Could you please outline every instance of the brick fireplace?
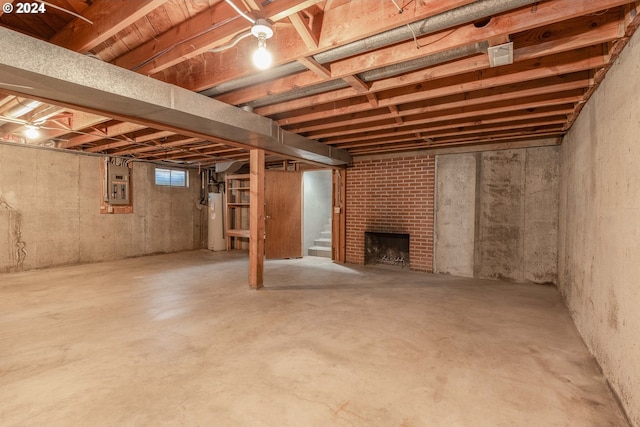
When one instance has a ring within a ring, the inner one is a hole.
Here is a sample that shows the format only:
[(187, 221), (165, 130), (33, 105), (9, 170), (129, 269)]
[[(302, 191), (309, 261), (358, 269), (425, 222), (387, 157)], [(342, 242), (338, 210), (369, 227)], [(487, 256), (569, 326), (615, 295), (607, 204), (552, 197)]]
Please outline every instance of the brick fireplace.
[(365, 232), (404, 234), (409, 235), (409, 267), (413, 270), (433, 272), (434, 191), (435, 187), (435, 156), (398, 156), (400, 157), (359, 160), (355, 160), (352, 166), (347, 169), (346, 178), (346, 259), (348, 263), (365, 264)]
[(410, 234), (390, 233), (382, 233), (365, 231), (365, 242), (364, 246), (365, 254), (365, 264), (382, 264), (399, 266), (404, 267), (409, 265), (410, 257), (409, 258)]

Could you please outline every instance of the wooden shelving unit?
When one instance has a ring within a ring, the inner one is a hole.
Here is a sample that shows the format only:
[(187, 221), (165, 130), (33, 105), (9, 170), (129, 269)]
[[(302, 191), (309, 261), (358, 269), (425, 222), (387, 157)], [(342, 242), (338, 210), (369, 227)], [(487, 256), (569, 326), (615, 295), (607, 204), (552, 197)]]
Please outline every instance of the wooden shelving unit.
[(236, 249), (241, 249), (243, 241), (248, 245), (249, 234), (250, 196), (250, 174), (236, 174), (234, 175), (227, 175), (225, 179), (226, 201), (226, 206), (227, 212), (225, 225), (227, 250)]

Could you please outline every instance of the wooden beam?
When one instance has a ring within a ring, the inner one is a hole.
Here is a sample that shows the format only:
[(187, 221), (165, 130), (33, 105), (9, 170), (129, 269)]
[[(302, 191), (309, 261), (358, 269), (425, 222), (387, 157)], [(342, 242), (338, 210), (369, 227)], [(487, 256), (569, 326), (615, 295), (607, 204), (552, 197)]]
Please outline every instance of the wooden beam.
[(479, 137), (459, 138), (454, 136), (449, 138), (440, 139), (432, 146), (437, 147), (452, 147), (458, 145), (464, 145), (480, 143), (490, 143), (499, 141), (523, 139), (523, 140), (528, 139), (544, 137), (553, 137), (562, 136), (565, 132), (557, 129), (549, 129), (531, 130), (528, 132), (510, 132), (490, 135)]
[(298, 73), (287, 78), (274, 79), (273, 81), (260, 84), (254, 85), (225, 94), (216, 97), (216, 99), (229, 104), (237, 105), (270, 95), (285, 93), (291, 90), (292, 88), (312, 86), (332, 78), (330, 69), (320, 64), (324, 69), (317, 70), (311, 67), (316, 65), (312, 63), (307, 64), (304, 56), (296, 59), (311, 71)]
[[(490, 137), (498, 133), (506, 135), (525, 135), (529, 133), (542, 132), (551, 132), (562, 133), (562, 122), (541, 126), (532, 124), (524, 125), (515, 128), (504, 127), (503, 129), (493, 128), (477, 129), (464, 135), (460, 135), (455, 132), (451, 132), (439, 134), (431, 134), (429, 138), (432, 142), (429, 145), (435, 145), (446, 141), (451, 143), (456, 142), (473, 141)], [(414, 135), (407, 135), (405, 136), (400, 136), (390, 139), (382, 139), (348, 144), (345, 148), (351, 153), (364, 149), (374, 149), (378, 148), (391, 147), (406, 143), (416, 143)]]
[[(525, 110), (520, 109), (511, 114), (493, 115), (482, 116), (464, 120), (459, 120), (455, 122), (441, 121), (437, 125), (428, 127), (412, 122), (405, 122), (404, 126), (395, 126), (379, 127), (375, 130), (382, 130), (382, 133), (375, 133), (373, 129), (351, 135), (354, 136), (327, 141), (327, 144), (336, 145), (341, 145), (346, 142), (352, 141), (357, 142), (380, 137), (396, 137), (404, 135), (415, 135), (415, 131), (419, 131), (423, 137), (430, 137), (437, 136), (437, 132), (448, 131), (452, 131), (457, 132), (461, 135), (465, 133), (465, 129), (477, 129), (478, 126), (498, 125), (505, 126), (504, 123), (512, 123), (518, 121), (534, 121), (537, 123), (558, 123), (558, 117), (562, 117), (561, 122), (573, 111), (573, 104), (565, 104), (560, 106), (543, 109), (535, 113), (531, 113)], [(472, 132), (477, 132), (477, 130), (472, 130)]]
[[(525, 99), (521, 99), (513, 94), (507, 95), (510, 99), (488, 101), (479, 104), (477, 99), (469, 98), (469, 104), (460, 105), (460, 96), (445, 97), (438, 102), (428, 106), (429, 111), (425, 111), (425, 107), (410, 108), (396, 112), (391, 109), (397, 106), (389, 106), (388, 114), (384, 109), (366, 111), (352, 115), (334, 116), (322, 122), (288, 128), (287, 130), (296, 133), (319, 132), (327, 132), (352, 126), (364, 126), (369, 123), (396, 117), (409, 117), (427, 122), (432, 122), (470, 117), (484, 113), (496, 113), (510, 111), (514, 109), (536, 108), (578, 102), (584, 95), (584, 89), (574, 89), (570, 91), (554, 91), (530, 96)], [(458, 106), (450, 106), (453, 101)]]
[(342, 77), (342, 79), (357, 91), (363, 93), (368, 92), (370, 87), (369, 84), (366, 83), (356, 76), (354, 75), (347, 75)]
[(369, 93), (365, 94), (372, 108), (378, 108), (379, 104), (379, 101), (377, 95), (374, 93)]
[(3, 93), (5, 92), (0, 91), (0, 97), (1, 95), (0, 104), (0, 113), (4, 114), (4, 112), (6, 109), (8, 104), (10, 104), (14, 102), (18, 102), (16, 100), (16, 96), (8, 94)]
[(459, 47), (491, 38), (532, 29), (581, 16), (599, 12), (609, 7), (615, 7), (628, 3), (628, 0), (555, 0), (550, 2), (543, 2), (539, 4), (535, 13), (531, 13), (531, 8), (522, 8), (493, 17), (491, 24), (479, 29), (472, 24), (459, 27), (452, 33), (443, 38), (448, 33), (446, 31), (430, 35), (423, 38), (424, 42), (420, 42), (427, 45), (417, 50), (413, 41), (398, 44), (375, 51), (375, 56), (369, 55), (362, 55), (344, 59), (332, 63), (332, 72), (334, 76), (340, 76), (351, 73), (355, 70), (364, 70), (372, 68), (372, 62), (376, 63), (375, 67), (394, 64)]
[(264, 277), (264, 219), (265, 167), (265, 151), (257, 148), (250, 151), (250, 230), (249, 253), (249, 285), (255, 289), (259, 289), (263, 287)]
[[(539, 79), (506, 86), (484, 89), (468, 93), (459, 93), (438, 98), (426, 105), (402, 110), (403, 115), (412, 115), (424, 113), (432, 113), (455, 108), (463, 108), (479, 106), (496, 102), (509, 101), (516, 102), (521, 99), (543, 95), (548, 95), (565, 91), (586, 89), (592, 85), (592, 80), (586, 71), (563, 76)], [(371, 108), (365, 103), (354, 105), (347, 103), (343, 105), (337, 106), (327, 110), (322, 110), (280, 120), (279, 125), (304, 123), (329, 117), (337, 124), (340, 118), (348, 120), (368, 120), (363, 117)], [(291, 131), (298, 133), (303, 131), (297, 128), (292, 128)]]
[(467, 80), (459, 85), (447, 85), (430, 90), (421, 90), (410, 93), (403, 93), (380, 100), (380, 105), (385, 106), (392, 104), (405, 103), (424, 100), (426, 95), (430, 98), (466, 92), (524, 82), (541, 78), (573, 73), (602, 67), (606, 65), (606, 61), (599, 52), (597, 48), (586, 48), (587, 53), (585, 56), (585, 50), (579, 50), (569, 53), (545, 57), (539, 60), (532, 60), (533, 65), (522, 67), (518, 64), (511, 66), (496, 67), (482, 72), (482, 78), (475, 81), (464, 78), (459, 80)]
[(331, 73), (330, 69), (321, 64), (316, 61), (311, 57), (302, 57), (297, 59), (297, 61), (316, 74), (321, 78), (327, 80), (331, 79)]
[[(245, 155), (246, 150), (234, 148), (223, 150), (218, 150), (212, 146), (207, 146), (210, 148), (204, 147), (187, 147), (182, 149), (169, 152), (158, 156), (165, 160), (181, 160), (194, 157), (213, 158), (221, 158), (228, 157), (231, 153), (235, 153), (239, 152)], [(152, 155), (147, 157), (153, 157)]]
[(126, 122), (122, 122), (106, 127), (102, 130), (96, 130), (86, 135), (81, 135), (60, 143), (57, 147), (62, 148), (71, 148), (97, 141), (110, 137), (117, 136), (136, 131), (147, 128), (148, 127), (144, 125)]
[[(23, 115), (20, 119), (30, 123), (39, 122), (37, 123), (44, 122), (64, 112), (65, 108), (44, 104), (32, 111)], [(8, 123), (0, 126), (0, 136), (6, 136), (7, 134), (19, 132), (25, 129), (26, 125), (15, 123)]]
[(343, 5), (350, 2), (352, 0), (326, 0), (324, 6), (324, 10), (327, 11)]
[(41, 136), (34, 141), (35, 145), (44, 141), (66, 135), (80, 130), (94, 127), (109, 121), (111, 119), (106, 117), (86, 112), (73, 110), (69, 126), (63, 125), (59, 128), (55, 128), (50, 125), (46, 125), (46, 129), (41, 129)]
[(85, 149), (84, 151), (89, 152), (98, 152), (123, 147), (130, 146), (151, 141), (157, 138), (162, 138), (170, 136), (176, 133), (169, 131), (158, 131), (160, 132), (155, 132), (148, 135), (145, 135), (129, 139), (118, 142), (112, 142)]
[[(485, 126), (469, 127), (461, 131), (455, 129), (446, 131), (429, 133), (428, 137), (436, 142), (441, 142), (442, 139), (450, 138), (454, 141), (475, 140), (480, 138), (484, 135), (491, 135), (499, 132), (503, 134), (524, 134), (539, 131), (547, 131), (552, 130), (558, 132), (562, 132), (562, 126), (566, 121), (566, 117), (559, 117), (556, 119), (541, 121), (533, 121), (521, 120), (517, 123), (512, 124), (508, 122), (502, 126)], [(412, 132), (404, 135), (400, 134), (391, 138), (387, 137), (376, 139), (353, 139), (352, 142), (340, 142), (339, 147), (352, 151), (366, 147), (391, 147), (400, 143), (411, 142), (415, 142), (415, 136)]]
[(90, 24), (79, 17), (72, 21), (50, 39), (51, 43), (82, 53), (87, 52), (146, 15), (168, 0), (96, 0), (82, 15), (94, 23)]
[(514, 50), (514, 62), (518, 62), (526, 60), (563, 52), (567, 52), (586, 47), (605, 43), (615, 40), (618, 36), (618, 26), (615, 20), (606, 20), (606, 15), (591, 17), (589, 21), (576, 22), (572, 27), (563, 21), (555, 25), (544, 27), (544, 30), (552, 33), (556, 32), (562, 36), (549, 40), (533, 37), (541, 31), (532, 31), (533, 35), (528, 38), (520, 38), (514, 41), (514, 44), (519, 43), (523, 46)]
[[(403, 91), (391, 96), (379, 100), (379, 106), (386, 106), (425, 100), (443, 96), (528, 81), (556, 75), (560, 75), (602, 67), (606, 65), (606, 61), (596, 47), (581, 49), (561, 54), (547, 56), (540, 59), (527, 60), (532, 64), (520, 63), (483, 70), (481, 78), (475, 73), (466, 73), (441, 83), (443, 86), (425, 85), (420, 83), (416, 86), (404, 86)], [(318, 105), (352, 97), (354, 91), (346, 89), (314, 95), (290, 101), (259, 108), (254, 111), (258, 114), (267, 116), (288, 111), (297, 111), (309, 105)], [(382, 80), (372, 84), (371, 90), (373, 91), (390, 83)]]
[[(489, 115), (504, 114), (515, 114), (522, 110), (524, 115), (538, 113), (532, 110), (551, 108), (568, 108), (565, 106), (574, 104), (583, 99), (584, 89), (549, 95), (540, 95), (516, 101), (508, 100), (483, 104), (469, 108), (458, 108), (420, 114), (405, 117), (405, 121), (397, 122), (399, 124), (413, 125), (417, 124), (426, 125), (430, 123), (451, 122), (462, 119), (478, 120)], [(314, 133), (309, 133), (308, 137), (317, 139), (366, 131), (384, 128), (384, 125), (375, 125), (370, 128), (364, 120), (360, 123), (355, 120), (352, 124), (344, 126), (338, 126), (327, 129), (319, 129)], [(386, 123), (390, 119), (397, 119), (402, 117), (392, 116), (386, 117)], [(521, 103), (517, 101), (527, 101)]]
[[(420, 152), (429, 152), (433, 150), (441, 150), (445, 153), (454, 151), (456, 147), (476, 147), (476, 152), (479, 147), (488, 147), (484, 150), (494, 150), (501, 146), (505, 149), (514, 148), (522, 148), (512, 144), (519, 140), (539, 140), (543, 139), (547, 141), (553, 140), (554, 144), (548, 143), (543, 145), (557, 145), (559, 140), (565, 132), (557, 131), (541, 130), (543, 131), (532, 131), (524, 134), (520, 133), (501, 134), (481, 139), (471, 138), (464, 140), (451, 139), (450, 141), (428, 145), (428, 146), (415, 143), (401, 144), (393, 146), (368, 149), (356, 150), (351, 151), (353, 156), (362, 159), (362, 156), (387, 155), (394, 156), (393, 152), (404, 151), (420, 150)], [(503, 140), (508, 145), (502, 146)]]
[[(289, 31), (280, 27), (276, 30), (276, 34), (269, 42), (269, 49), (278, 52), (278, 64), (294, 61), (299, 57), (308, 56), (385, 31), (473, 2), (474, 0), (420, 0), (411, 11), (400, 14), (390, 1), (369, 1), (353, 1), (334, 9), (325, 11), (323, 17), (322, 30), (319, 48), (311, 51), (298, 36), (294, 28)], [(197, 66), (189, 68), (189, 72), (183, 76), (185, 80), (171, 81), (178, 85), (194, 91), (206, 90), (226, 81), (232, 80), (247, 74), (239, 75), (237, 71), (246, 69), (246, 58), (233, 52), (227, 51), (213, 55), (210, 62), (205, 61)], [(284, 0), (279, 0), (266, 6), (277, 5)], [(213, 66), (216, 72), (210, 72)]]
[(181, 147), (175, 150), (168, 151), (163, 153), (145, 154), (137, 157), (140, 158), (147, 158), (161, 160), (183, 160), (192, 162), (197, 160), (192, 158), (196, 157), (202, 159), (216, 160), (221, 161), (220, 157), (211, 155), (200, 151), (200, 147), (194, 147), (190, 146), (188, 147)]
[[(238, 33), (249, 29), (250, 23), (238, 16), (236, 12), (223, 2), (217, 6), (209, 9), (193, 18), (186, 21), (115, 60), (113, 64), (129, 69), (134, 69), (141, 74), (152, 75), (205, 52), (212, 48), (225, 43)], [(275, 22), (314, 4), (322, 0), (282, 0), (277, 2), (269, 3), (264, 9), (265, 18)], [(229, 21), (215, 30), (211, 30), (212, 23)]]
[(300, 11), (289, 16), (289, 19), (305, 44), (310, 50), (314, 50), (318, 48), (319, 40), (319, 36), (318, 32), (314, 32), (310, 26), (311, 22), (306, 22), (305, 18)]
[[(472, 123), (465, 126), (443, 126), (433, 129), (418, 128), (427, 136), (432, 139), (453, 136), (474, 135), (479, 133), (526, 128), (534, 126), (561, 125), (566, 122), (567, 112), (563, 114), (557, 115), (546, 115), (549, 117), (544, 117), (533, 119), (522, 119), (515, 121), (509, 120), (509, 117), (504, 117), (493, 123), (476, 125)], [(335, 146), (346, 149), (371, 145), (386, 144), (390, 141), (405, 141), (415, 139), (415, 133), (416, 129), (407, 129), (396, 132), (392, 132), (373, 133), (354, 137), (337, 139), (327, 142)]]
[(132, 148), (128, 147), (123, 150), (119, 150), (111, 154), (120, 155), (137, 154), (157, 150), (165, 150), (168, 148), (179, 146), (202, 141), (202, 138), (192, 138), (194, 137), (185, 138), (183, 137), (182, 139), (165, 143), (162, 143), (155, 146), (148, 146), (136, 148)]
[[(558, 34), (557, 39), (514, 50), (514, 62), (562, 52), (567, 52), (611, 40), (617, 36), (614, 22), (603, 21), (604, 17), (592, 17), (594, 26), (582, 26), (578, 28), (588, 28), (587, 32), (583, 30), (577, 35), (573, 29), (561, 26), (562, 22), (550, 29), (551, 34)], [(478, 29), (470, 23), (468, 33), (474, 39), (445, 37), (433, 46), (416, 50), (412, 41), (405, 43), (407, 52), (397, 58), (380, 52), (375, 52), (375, 61), (371, 60), (371, 55), (362, 55), (360, 62), (356, 62), (358, 56), (335, 62), (331, 67), (334, 78), (339, 78), (345, 73), (360, 73), (372, 68), (386, 66), (396, 62), (407, 60), (417, 55), (421, 57), (434, 53), (467, 45), (473, 41), (481, 41), (485, 31), (489, 35), (496, 33), (485, 28)], [(432, 80), (443, 76), (483, 69), (489, 67), (487, 55), (479, 57), (472, 57), (439, 66), (429, 67), (428, 73), (424, 70), (412, 73), (401, 78), (386, 79), (372, 83), (372, 90), (384, 90), (404, 84), (417, 83), (426, 79)], [(321, 82), (315, 75), (301, 73), (229, 93), (217, 98), (221, 101), (235, 105), (243, 104), (262, 97), (286, 92), (292, 87), (303, 88)], [(552, 25), (559, 19), (557, 12), (547, 12), (540, 25)], [(515, 23), (502, 26), (502, 34), (516, 33), (520, 31)], [(527, 12), (521, 11), (517, 23), (526, 19)], [(442, 34), (438, 33), (436, 39), (442, 38)], [(350, 97), (354, 91), (349, 90)]]
[(503, 108), (492, 112), (475, 110), (474, 114), (455, 119), (448, 117), (438, 117), (434, 119), (433, 115), (429, 115), (424, 119), (420, 116), (407, 117), (398, 124), (388, 119), (383, 122), (366, 126), (352, 126), (345, 128), (338, 128), (326, 132), (312, 133), (307, 136), (316, 140), (335, 137), (345, 137), (349, 135), (357, 136), (365, 133), (370, 134), (376, 131), (392, 130), (396, 134), (406, 129), (419, 128), (421, 132), (428, 132), (442, 129), (485, 124), (502, 121), (516, 120), (520, 118), (531, 118), (562, 114), (568, 115), (573, 109), (573, 103), (559, 103), (532, 111), (528, 108), (513, 104), (510, 109)]
[(264, 10), (264, 8), (261, 1), (253, 0), (243, 0), (243, 2), (247, 5), (250, 10), (259, 11), (261, 11), (260, 12)]
[[(455, 154), (485, 151), (494, 151), (515, 149), (541, 147), (559, 145), (561, 141), (559, 138), (541, 138), (537, 136), (525, 138), (505, 139), (499, 143), (485, 143), (487, 142), (458, 144), (454, 146), (439, 146), (427, 147), (411, 152), (411, 156), (417, 157), (431, 155)], [(360, 161), (377, 159), (375, 160), (390, 159), (398, 156), (396, 153), (387, 153), (385, 154), (358, 155), (356, 160)]]
[(332, 257), (335, 262), (346, 263), (346, 214), (345, 210), (346, 204), (346, 169), (335, 169), (332, 175), (333, 186), (332, 199), (333, 210), (332, 215)]
[(395, 120), (398, 125), (402, 125), (403, 124), (403, 120), (399, 113), (399, 108), (395, 105), (389, 105), (388, 108), (389, 111)]

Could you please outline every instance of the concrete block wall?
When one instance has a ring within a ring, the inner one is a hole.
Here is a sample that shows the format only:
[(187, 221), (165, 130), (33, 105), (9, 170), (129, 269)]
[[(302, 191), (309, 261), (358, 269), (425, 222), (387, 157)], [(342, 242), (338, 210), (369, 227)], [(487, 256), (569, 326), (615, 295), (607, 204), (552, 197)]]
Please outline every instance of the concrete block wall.
[(435, 272), (469, 277), (507, 279), (522, 282), (547, 283), (557, 283), (558, 185), (559, 179), (559, 151), (557, 146), (525, 149), (490, 151), (478, 153), (439, 155), (437, 159), (436, 229)]
[(559, 286), (577, 327), (585, 342), (598, 361), (605, 375), (622, 402), (633, 426), (640, 427), (640, 138), (640, 32), (636, 32), (585, 107), (564, 140), (561, 149), (560, 219), (559, 234)]
[(356, 160), (346, 171), (346, 258), (348, 263), (364, 264), (364, 231), (410, 234), (410, 266), (412, 270), (432, 272), (433, 268), (434, 193), (435, 177), (435, 156), (399, 156), (391, 158), (386, 157)]
[(154, 180), (154, 165), (144, 163), (135, 163), (132, 177), (134, 214), (100, 215), (101, 189), (100, 157), (91, 156), (19, 146), (0, 144), (0, 273), (43, 268), (60, 265), (102, 261), (149, 254), (201, 248), (201, 228), (206, 226), (206, 209), (199, 209), (199, 178), (196, 172), (190, 172), (190, 188), (173, 188), (156, 186)]

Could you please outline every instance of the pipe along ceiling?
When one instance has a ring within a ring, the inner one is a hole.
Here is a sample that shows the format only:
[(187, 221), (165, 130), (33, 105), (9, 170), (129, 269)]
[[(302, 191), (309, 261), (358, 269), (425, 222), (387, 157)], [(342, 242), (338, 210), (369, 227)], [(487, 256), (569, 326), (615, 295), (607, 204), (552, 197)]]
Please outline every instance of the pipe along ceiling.
[[(539, 0), (481, 0), (378, 34), (316, 54), (312, 58), (320, 64), (325, 64), (370, 51), (434, 33), (439, 31), (485, 18), (508, 11), (536, 3)], [(358, 77), (367, 82), (373, 81), (412, 71), (478, 53), (486, 52), (488, 41), (479, 45), (475, 44), (410, 61), (361, 73)], [(226, 82), (198, 93), (212, 97), (275, 79), (284, 77), (308, 70), (302, 64), (294, 61), (266, 71)], [(296, 90), (284, 94), (268, 97), (246, 104), (250, 107), (254, 108), (348, 87), (340, 78)]]

